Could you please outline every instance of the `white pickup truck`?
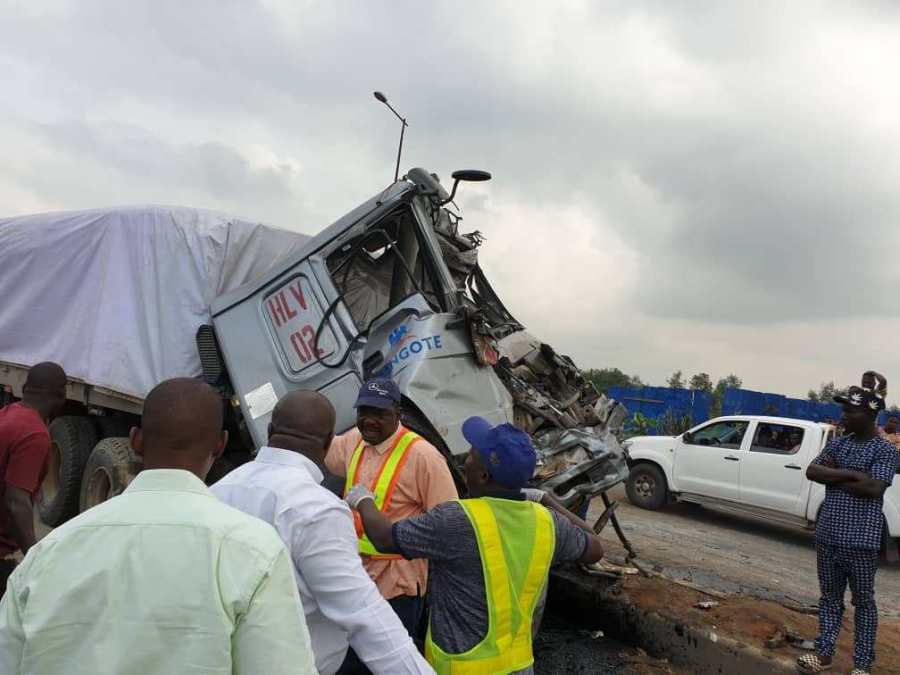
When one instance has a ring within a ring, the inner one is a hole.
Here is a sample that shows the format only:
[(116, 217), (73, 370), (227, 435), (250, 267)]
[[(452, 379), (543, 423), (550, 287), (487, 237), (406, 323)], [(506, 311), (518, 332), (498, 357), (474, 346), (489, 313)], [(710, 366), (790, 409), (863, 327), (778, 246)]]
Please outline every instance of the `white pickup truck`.
[[(825, 495), (825, 487), (806, 479), (806, 468), (836, 432), (831, 425), (803, 420), (761, 416), (727, 416), (707, 421), (678, 436), (647, 436), (628, 439), (623, 444), (627, 451), (630, 473), (626, 486), (627, 497), (633, 505), (648, 509), (660, 509), (671, 500), (691, 502), (784, 524), (813, 528)], [(900, 480), (895, 479), (884, 495), (885, 543), (895, 558), (900, 535)]]

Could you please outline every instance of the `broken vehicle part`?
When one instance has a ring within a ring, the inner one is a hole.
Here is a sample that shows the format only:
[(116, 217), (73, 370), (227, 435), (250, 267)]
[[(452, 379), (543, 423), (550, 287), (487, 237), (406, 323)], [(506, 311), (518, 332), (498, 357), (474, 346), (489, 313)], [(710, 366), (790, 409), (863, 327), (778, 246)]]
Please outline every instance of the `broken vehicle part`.
[[(246, 462), (267, 439), (267, 429), (275, 403), (290, 390), (318, 391), (334, 404), (338, 432), (356, 425), (354, 405), (361, 382), (374, 375), (393, 377), (404, 395), (405, 420), (443, 452), (457, 473), (469, 449), (461, 430), (464, 420), (478, 414), (494, 424), (512, 422), (534, 437), (540, 461), (533, 483), (552, 492), (567, 506), (576, 507), (622, 480), (627, 473), (626, 458), (614, 435), (623, 417), (620, 405), (599, 395), (572, 360), (526, 332), (496, 294), (477, 260), (484, 238), (480, 232), (460, 233), (461, 217), (436, 176), (420, 168), (412, 171), (313, 237), (265, 228), (217, 215), (178, 209), (123, 209), (25, 218), (45, 235), (20, 237), (23, 219), (0, 220), (0, 235), (29, 254), (57, 255), (58, 234), (77, 230), (82, 263), (71, 268), (74, 286), (84, 286), (79, 306), (102, 311), (116, 345), (136, 345), (126, 358), (109, 359), (122, 352), (110, 349), (64, 351), (60, 360), (71, 375), (69, 399), (81, 416), (102, 418), (120, 412), (126, 429), (132, 425), (149, 388), (172, 373), (200, 375), (217, 390), (227, 404), (230, 465)], [(29, 363), (37, 362), (33, 341), (22, 340), (22, 362), (0, 362), (0, 383), (19, 395)], [(45, 333), (52, 314), (18, 313), (8, 323), (34, 326), (17, 336)], [(140, 340), (122, 340), (118, 319), (132, 311), (149, 318), (162, 332), (141, 330), (142, 322), (126, 322)], [(153, 250), (152, 264), (141, 272), (109, 246)], [(109, 261), (117, 261), (117, 284), (104, 284)], [(116, 371), (115, 388), (103, 387), (105, 374)], [(486, 177), (486, 173), (457, 173), (459, 180)], [(154, 299), (135, 308), (127, 302), (133, 297)], [(70, 307), (58, 297), (52, 297), (53, 307)], [(110, 294), (97, 301), (94, 286)], [(88, 340), (96, 330), (78, 336)], [(90, 369), (78, 367), (87, 358)]]
[(338, 412), (337, 427), (340, 432), (354, 425), (353, 403), (359, 383), (372, 376), (392, 377), (400, 387), (410, 422), (459, 467), (469, 449), (461, 431), (463, 421), (473, 415), (482, 415), (492, 423), (513, 422), (532, 436), (540, 458), (533, 484), (552, 492), (567, 507), (578, 505), (625, 479), (628, 471), (624, 453), (615, 436), (626, 414), (621, 405), (600, 395), (571, 360), (525, 331), (496, 295), (478, 261), (478, 250), (485, 240), (480, 232), (460, 233), (461, 218), (436, 176), (422, 169), (412, 169), (399, 181), (319, 234), (289, 263), (258, 282), (217, 300), (212, 309), (215, 333), (254, 444), (263, 444), (271, 408), (257, 404), (270, 398), (257, 393), (272, 390), (277, 397), (294, 388), (316, 389), (331, 399)]

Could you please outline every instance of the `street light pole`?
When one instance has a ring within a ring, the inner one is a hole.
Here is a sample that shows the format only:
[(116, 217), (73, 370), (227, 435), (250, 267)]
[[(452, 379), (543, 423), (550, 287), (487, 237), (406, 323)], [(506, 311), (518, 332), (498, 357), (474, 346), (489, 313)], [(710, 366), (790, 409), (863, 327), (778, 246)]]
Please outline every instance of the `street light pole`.
[(374, 96), (377, 100), (386, 105), (396, 117), (400, 120), (402, 124), (395, 171), (394, 182), (397, 182), (399, 175), (399, 170), (403, 144), (405, 129), (408, 125), (406, 119), (399, 114), (390, 104), (386, 96), (381, 92), (375, 90)]

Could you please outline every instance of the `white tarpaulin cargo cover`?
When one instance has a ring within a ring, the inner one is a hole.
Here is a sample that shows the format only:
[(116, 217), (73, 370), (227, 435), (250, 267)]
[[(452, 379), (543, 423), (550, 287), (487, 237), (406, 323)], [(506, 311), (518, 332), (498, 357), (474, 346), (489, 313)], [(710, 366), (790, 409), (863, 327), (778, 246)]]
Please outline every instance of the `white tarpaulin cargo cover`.
[(210, 323), (209, 304), (216, 297), (260, 276), (309, 241), (308, 236), (238, 219), (216, 212), (189, 208), (144, 206), (32, 215), (0, 219), (0, 360), (29, 366), (48, 359), (62, 364), (70, 377), (140, 398), (162, 379), (178, 376), (197, 376), (202, 372), (194, 337), (200, 324)]

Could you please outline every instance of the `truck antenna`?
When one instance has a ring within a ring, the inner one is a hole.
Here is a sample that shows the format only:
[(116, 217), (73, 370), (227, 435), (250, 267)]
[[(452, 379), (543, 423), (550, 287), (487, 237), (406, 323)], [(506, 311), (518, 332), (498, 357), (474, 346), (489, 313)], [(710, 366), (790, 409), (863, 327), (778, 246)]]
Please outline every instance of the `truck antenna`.
[(386, 105), (401, 122), (402, 124), (397, 159), (394, 178), (394, 182), (397, 182), (399, 175), (399, 170), (402, 151), (405, 128), (408, 126), (406, 119), (399, 114), (390, 104), (386, 96), (381, 91), (375, 91), (374, 96), (377, 100)]

